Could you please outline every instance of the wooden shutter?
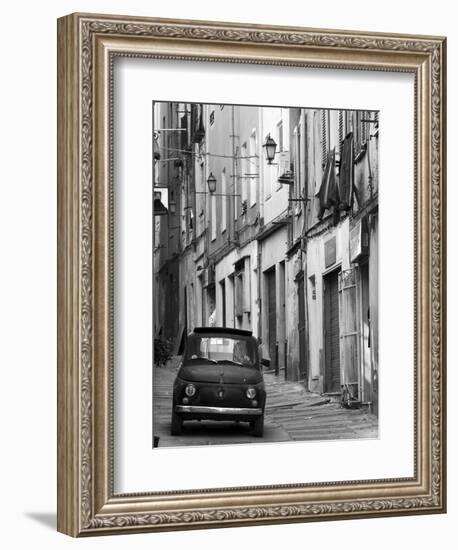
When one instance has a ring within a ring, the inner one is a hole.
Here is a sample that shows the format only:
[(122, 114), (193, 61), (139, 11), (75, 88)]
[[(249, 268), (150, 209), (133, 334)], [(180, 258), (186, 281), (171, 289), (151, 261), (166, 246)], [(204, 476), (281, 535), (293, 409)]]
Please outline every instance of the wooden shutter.
[(235, 278), (235, 313), (237, 317), (243, 316), (243, 272), (237, 272)]
[(339, 290), (340, 334), (341, 373), (343, 385), (352, 385), (352, 396), (359, 399), (359, 326), (360, 328), (358, 307), (356, 277), (356, 270), (353, 268), (339, 273)]
[(243, 281), (243, 313), (250, 313), (251, 309), (251, 280), (250, 257), (246, 257), (244, 262)]
[(277, 324), (276, 295), (276, 278), (275, 269), (272, 269), (266, 273), (267, 290), (267, 294), (268, 301), (267, 305), (268, 323), (268, 344), (271, 368), (276, 366)]
[(235, 287), (234, 289), (235, 295), (234, 305), (235, 309), (235, 314), (238, 318), (243, 316), (244, 294), (244, 269), (243, 260), (235, 266), (235, 275), (234, 279)]
[(323, 277), (324, 305), (324, 337), (325, 347), (324, 351), (325, 361), (325, 393), (340, 393), (342, 381), (340, 349), (340, 331), (339, 294), (338, 289), (339, 285), (338, 272), (335, 270)]

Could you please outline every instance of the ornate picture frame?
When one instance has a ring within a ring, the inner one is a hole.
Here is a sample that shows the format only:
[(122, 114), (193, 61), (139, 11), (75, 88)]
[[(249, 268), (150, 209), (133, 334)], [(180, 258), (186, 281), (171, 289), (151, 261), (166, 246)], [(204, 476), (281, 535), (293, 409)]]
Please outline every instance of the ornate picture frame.
[[(243, 24), (87, 14), (72, 14), (58, 20), (58, 530), (73, 537), (134, 532), (208, 528), (444, 512), (446, 507), (445, 362), (445, 158), (446, 39), (442, 37), (398, 35)], [(415, 79), (415, 243), (415, 333), (414, 474), (412, 478), (276, 485), (131, 494), (113, 493), (113, 236), (112, 185), (113, 153), (111, 129), (113, 104), (112, 59), (119, 57), (190, 60), (411, 73)]]

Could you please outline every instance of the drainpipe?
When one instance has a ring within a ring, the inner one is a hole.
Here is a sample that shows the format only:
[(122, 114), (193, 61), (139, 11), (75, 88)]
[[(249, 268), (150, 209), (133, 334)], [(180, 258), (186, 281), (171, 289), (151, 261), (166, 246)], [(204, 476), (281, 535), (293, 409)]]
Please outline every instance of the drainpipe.
[[(237, 193), (237, 150), (235, 140), (235, 107), (233, 104), (231, 108), (232, 110), (231, 114), (232, 122), (232, 131), (231, 135), (232, 139), (232, 175), (233, 203), (232, 221), (233, 223), (233, 236), (232, 238), (234, 242), (237, 240), (236, 220), (237, 208), (237, 197), (235, 196)], [(230, 236), (228, 233), (228, 238), (230, 241)]]
[[(257, 325), (258, 337), (262, 338), (262, 284), (261, 280), (262, 276), (262, 241), (257, 241), (257, 284), (258, 304), (257, 302), (258, 310), (258, 319)], [(264, 214), (263, 209), (263, 197), (262, 178), (264, 174), (264, 170), (262, 162), (262, 151), (259, 151), (259, 168), (258, 191), (258, 195), (257, 199), (258, 203), (259, 218), (262, 219)], [(262, 141), (263, 131), (263, 109), (259, 108), (258, 113), (259, 113), (258, 148)]]
[(368, 169), (368, 185), (371, 199), (373, 196), (374, 191), (373, 188), (373, 178), (370, 159), (370, 140), (368, 140), (366, 152)]
[(258, 250), (257, 251), (257, 273), (258, 277), (257, 278), (258, 310), (257, 328), (258, 336), (262, 338), (262, 333), (261, 335), (262, 327), (262, 319), (261, 321), (262, 313), (262, 299), (261, 295), (262, 287), (261, 282), (262, 272), (261, 268), (262, 256), (262, 245), (260, 241), (257, 241)]
[[(304, 294), (303, 298), (305, 302), (304, 306), (305, 324), (305, 330), (304, 332), (306, 348), (306, 358), (304, 386), (307, 390), (309, 389), (310, 369), (310, 362), (309, 329), (309, 312), (308, 308), (309, 304), (308, 297), (308, 273), (307, 269), (308, 265), (307, 248), (307, 244), (308, 212), (311, 217), (313, 216), (313, 202), (311, 202), (311, 209), (306, 208), (308, 205), (306, 201), (303, 211), (303, 223), (301, 235), (300, 249), (301, 267), (304, 275)], [(301, 119), (303, 116), (303, 122), (302, 126), (303, 130), (305, 143), (308, 144), (308, 134), (309, 122), (305, 116), (305, 110), (301, 114)], [(304, 194), (308, 199), (308, 191), (309, 175), (306, 171), (304, 180), (305, 184)], [(305, 171), (308, 167), (308, 157), (306, 160), (305, 158), (306, 164)]]

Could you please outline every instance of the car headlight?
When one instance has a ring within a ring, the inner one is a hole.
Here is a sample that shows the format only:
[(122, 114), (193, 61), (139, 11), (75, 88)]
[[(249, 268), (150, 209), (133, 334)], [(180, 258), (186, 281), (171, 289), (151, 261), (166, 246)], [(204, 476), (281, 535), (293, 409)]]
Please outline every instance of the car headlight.
[(246, 391), (246, 395), (248, 399), (254, 399), (256, 395), (256, 392), (255, 388), (249, 387)]
[(196, 387), (192, 384), (188, 384), (185, 388), (185, 392), (188, 397), (191, 397), (195, 395), (196, 391)]

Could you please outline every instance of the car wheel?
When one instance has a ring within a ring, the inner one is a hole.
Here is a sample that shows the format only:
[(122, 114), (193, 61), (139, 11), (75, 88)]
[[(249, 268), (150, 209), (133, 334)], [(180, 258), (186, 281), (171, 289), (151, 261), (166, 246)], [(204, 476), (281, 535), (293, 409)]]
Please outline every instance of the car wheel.
[(261, 416), (251, 423), (252, 428), (252, 432), (255, 437), (263, 437), (264, 421), (264, 415)]
[(171, 428), (171, 435), (180, 435), (182, 431), (182, 427), (183, 421), (181, 417), (176, 413), (172, 411)]

